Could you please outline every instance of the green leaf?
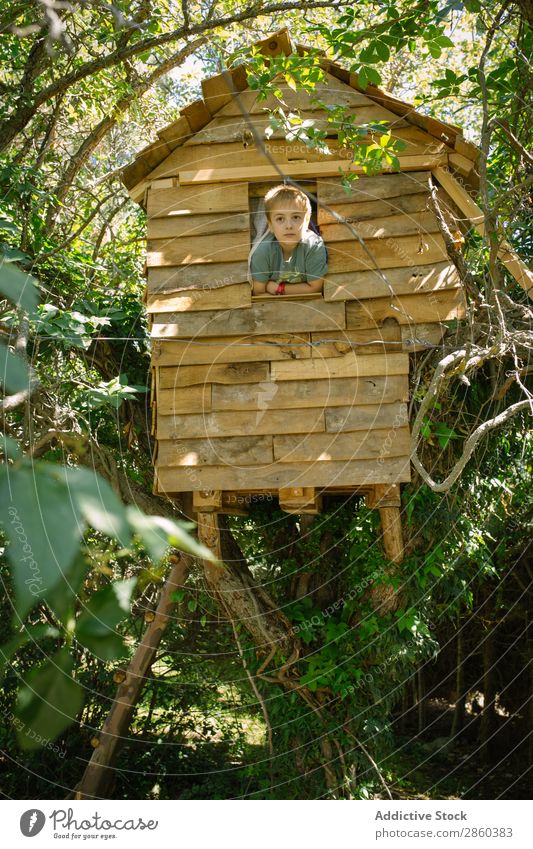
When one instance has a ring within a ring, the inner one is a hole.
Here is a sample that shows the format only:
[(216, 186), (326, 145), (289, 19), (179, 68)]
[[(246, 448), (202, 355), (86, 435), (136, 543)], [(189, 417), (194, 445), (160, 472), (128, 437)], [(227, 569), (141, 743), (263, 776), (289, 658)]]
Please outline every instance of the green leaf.
[(0, 265), (0, 293), (7, 299), (15, 304), (26, 313), (31, 313), (36, 309), (38, 301), (38, 293), (36, 287), (36, 281), (29, 275), (23, 273), (11, 264), (4, 261)]
[(15, 611), (23, 618), (38, 600), (55, 587), (67, 575), (78, 548), (81, 535), (85, 529), (85, 524), (75, 505), (71, 501), (70, 492), (64, 481), (58, 479), (59, 468), (51, 464), (41, 463), (33, 467), (27, 463), (10, 467), (4, 467), (0, 485), (0, 498), (6, 506), (3, 519), (5, 532), (10, 542), (6, 553), (12, 568), (15, 591)]
[(3, 433), (0, 433), (0, 452), (6, 457), (13, 459), (18, 459), (22, 457), (22, 452), (17, 440)]
[(19, 355), (14, 353), (2, 342), (0, 342), (0, 383), (5, 387), (5, 391), (9, 393), (16, 393), (28, 388), (29, 380), (29, 371), (26, 363)]
[(64, 478), (71, 497), (80, 513), (91, 527), (116, 539), (124, 548), (131, 544), (131, 530), (125, 508), (107, 481), (94, 470), (85, 468), (57, 467), (58, 471), (58, 477)]
[(140, 537), (151, 558), (156, 561), (162, 558), (171, 545), (198, 557), (212, 561), (217, 560), (212, 552), (189, 534), (187, 530), (195, 527), (190, 523), (179, 523), (165, 517), (153, 516), (145, 516), (135, 507), (129, 506), (126, 511), (132, 528)]
[(43, 595), (46, 602), (58, 620), (68, 627), (73, 620), (78, 595), (89, 566), (88, 560), (85, 554), (79, 550), (66, 574), (62, 576), (53, 589), (46, 591)]
[(21, 647), (30, 642), (36, 643), (47, 638), (57, 638), (60, 632), (54, 627), (47, 624), (42, 623), (38, 624), (25, 626), (7, 643), (0, 647), (0, 681), (5, 673), (5, 668), (15, 654)]
[(136, 577), (127, 580), (112, 583), (100, 590), (91, 598), (84, 611), (77, 621), (75, 631), (78, 641), (102, 660), (108, 661), (117, 659), (126, 653), (125, 645), (120, 635), (115, 632), (116, 626), (129, 615), (131, 608), (131, 598), (137, 582)]
[(15, 723), (19, 745), (24, 750), (28, 751), (38, 749), (47, 745), (75, 720), (83, 704), (83, 692), (81, 687), (71, 676), (73, 660), (64, 648), (57, 653), (39, 668), (31, 670), (25, 677), (24, 682), (18, 694)]

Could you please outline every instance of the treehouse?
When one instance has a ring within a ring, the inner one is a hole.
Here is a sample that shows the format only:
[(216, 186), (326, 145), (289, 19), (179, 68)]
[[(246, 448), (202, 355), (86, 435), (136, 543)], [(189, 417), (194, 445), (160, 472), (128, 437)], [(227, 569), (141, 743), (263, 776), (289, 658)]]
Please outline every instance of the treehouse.
[[(311, 149), (300, 140), (286, 141), (284, 128), (269, 134), (268, 109), (278, 105), (273, 95), (262, 101), (248, 88), (244, 67), (202, 81), (203, 99), (196, 101), (122, 172), (129, 194), (147, 210), (147, 305), (152, 343), (155, 491), (171, 496), (193, 491), (195, 511), (232, 512), (257, 494), (278, 499), (284, 511), (319, 513), (324, 498), (335, 493), (363, 492), (371, 505), (380, 508), (387, 554), (397, 561), (401, 556), (399, 484), (410, 480), (410, 438), (407, 411), (410, 354), (438, 344), (448, 322), (464, 315), (463, 293), (432, 199), (432, 189), (452, 240), (460, 245), (462, 224), (479, 213), (465, 187), (473, 181), (477, 148), (463, 139), (460, 129), (417, 113), (410, 105), (374, 87), (359, 89), (357, 77), (324, 58), (325, 79), (313, 95), (292, 89), (280, 79), (284, 107), (326, 133), (329, 153)], [(292, 296), (252, 295), (247, 257), (263, 222), (262, 197), (288, 176), (314, 199), (313, 218), (328, 250), (328, 270), (323, 293)], [(381, 124), (393, 138), (405, 142), (399, 157), (400, 170), (367, 177), (339, 141), (327, 107), (346, 106), (357, 125)], [(268, 57), (293, 50), (285, 29), (257, 45)], [(343, 172), (358, 172), (349, 192), (343, 186)]]

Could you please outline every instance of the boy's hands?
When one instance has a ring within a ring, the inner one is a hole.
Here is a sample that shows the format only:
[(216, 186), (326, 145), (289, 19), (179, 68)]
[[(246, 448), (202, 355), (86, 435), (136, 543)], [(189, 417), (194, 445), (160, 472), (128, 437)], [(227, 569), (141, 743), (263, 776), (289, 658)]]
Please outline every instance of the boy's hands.
[(272, 295), (276, 295), (276, 291), (278, 287), (279, 284), (280, 283), (272, 280), (266, 284), (266, 291), (267, 293)]

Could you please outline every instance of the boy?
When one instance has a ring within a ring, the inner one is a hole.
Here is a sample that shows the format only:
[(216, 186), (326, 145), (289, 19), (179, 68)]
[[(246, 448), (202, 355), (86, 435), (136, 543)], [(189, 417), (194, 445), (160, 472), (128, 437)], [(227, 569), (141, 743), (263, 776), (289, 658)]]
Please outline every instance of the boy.
[(321, 292), (324, 284), (323, 278), (327, 271), (327, 254), (323, 239), (308, 228), (311, 212), (311, 204), (306, 194), (293, 186), (278, 185), (267, 192), (264, 201), (269, 233), (254, 249), (250, 258), (250, 267), (253, 295), (264, 294), (276, 295)]

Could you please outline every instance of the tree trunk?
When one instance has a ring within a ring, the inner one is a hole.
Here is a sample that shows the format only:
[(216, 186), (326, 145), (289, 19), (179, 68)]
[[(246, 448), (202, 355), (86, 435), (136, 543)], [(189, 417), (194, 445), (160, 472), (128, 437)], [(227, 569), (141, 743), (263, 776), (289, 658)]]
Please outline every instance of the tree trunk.
[(496, 635), (497, 627), (495, 622), (491, 621), (488, 626), (488, 630), (483, 645), (482, 653), (483, 665), (483, 683), (484, 703), (481, 718), (481, 729), (480, 733), (482, 758), (486, 762), (491, 762), (494, 749), (494, 736), (496, 729), (496, 717), (495, 706), (497, 682), (496, 673)]
[(458, 618), (458, 628), (456, 640), (456, 698), (451, 731), (449, 736), (453, 739), (461, 732), (464, 726), (465, 716), (466, 696), (465, 685), (464, 662), (464, 638), (459, 615)]
[(82, 778), (75, 791), (74, 798), (79, 799), (106, 798), (113, 783), (114, 773), (113, 767), (116, 761), (120, 746), (126, 736), (143, 687), (175, 603), (170, 595), (185, 583), (193, 561), (190, 556), (180, 553), (179, 559), (173, 565), (161, 592), (153, 621), (148, 624), (142, 639), (125, 673), (125, 679), (119, 686), (109, 713), (99, 734), (93, 739), (94, 751), (88, 763)]

